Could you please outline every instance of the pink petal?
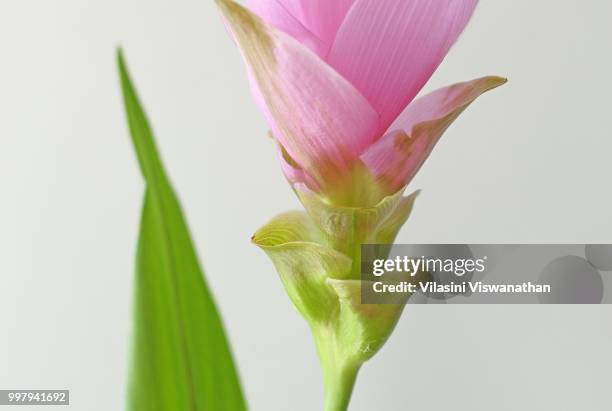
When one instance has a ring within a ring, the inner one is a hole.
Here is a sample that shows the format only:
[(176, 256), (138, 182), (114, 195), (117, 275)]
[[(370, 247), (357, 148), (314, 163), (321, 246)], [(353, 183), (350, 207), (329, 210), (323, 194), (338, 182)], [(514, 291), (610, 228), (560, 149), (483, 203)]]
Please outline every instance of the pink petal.
[(423, 134), (413, 139), (403, 131), (399, 130), (387, 134), (379, 140), (364, 153), (361, 158), (365, 165), (376, 178), (386, 189), (389, 193), (393, 193), (399, 190), (407, 183), (410, 176), (414, 175), (435, 144), (435, 140), (430, 144), (427, 136)]
[(354, 161), (373, 140), (378, 129), (378, 115), (354, 87), (315, 55), (292, 38), (267, 25), (259, 18), (232, 0), (218, 0), (219, 5), (226, 18), (260, 91), (278, 132), (275, 136), (291, 156), (305, 171), (319, 182), (330, 183), (346, 175), (352, 167)]
[(386, 130), (404, 108), (411, 102), (439, 65), (468, 22), (479, 0), (357, 0), (341, 26), (327, 59), (329, 64), (353, 84), (370, 102), (381, 116), (381, 130)]
[(278, 152), (282, 171), (285, 177), (292, 187), (298, 184), (304, 184), (310, 189), (318, 192), (322, 189), (315, 180), (296, 164), (294, 160), (290, 158), (290, 157), (280, 144)]
[(270, 25), (288, 34), (320, 56), (324, 56), (328, 52), (329, 46), (329, 42), (324, 42), (300, 22), (280, 0), (248, 0), (247, 7)]
[[(328, 48), (332, 45), (338, 30), (355, 0), (277, 0), (285, 5), (286, 9), (323, 42)], [(262, 0), (250, 0), (255, 1), (262, 2)], [(268, 3), (264, 0), (263, 3)]]
[(504, 84), (507, 80), (504, 78), (493, 76), (488, 76), (469, 81), (455, 84), (442, 88), (436, 90), (424, 96), (417, 99), (408, 106), (390, 127), (390, 130), (402, 129), (412, 134), (413, 128), (418, 124), (424, 122), (443, 118), (457, 109), (457, 108), (466, 107), (478, 97), (485, 92)]
[(365, 151), (361, 158), (373, 175), (391, 192), (395, 192), (408, 183), (418, 171), (444, 132), (461, 113), (479, 96), (483, 93), (504, 84), (507, 80), (497, 77), (485, 77), (467, 82), (461, 83), (437, 90), (417, 100), (410, 105), (394, 125), (393, 129), (399, 128), (407, 130), (408, 134), (401, 130), (390, 132)]
[(266, 122), (271, 129), (272, 135), (277, 136), (279, 133), (278, 127), (276, 125), (271, 113), (266, 104), (265, 99), (260, 90), (258, 86), (255, 78), (251, 70), (248, 70), (248, 76), (249, 86), (253, 99), (263, 115)]

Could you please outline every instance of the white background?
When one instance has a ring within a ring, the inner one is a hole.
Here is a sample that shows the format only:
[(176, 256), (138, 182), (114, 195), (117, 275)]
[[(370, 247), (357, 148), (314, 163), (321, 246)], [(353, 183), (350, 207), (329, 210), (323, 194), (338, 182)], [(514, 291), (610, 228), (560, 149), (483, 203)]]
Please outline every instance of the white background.
[[(281, 175), (266, 128), (249, 95), (242, 62), (222, 26), (212, 0), (18, 0), (2, 0), (0, 12), (0, 389), (71, 389), (71, 410), (122, 410), (126, 372), (133, 260), (143, 186), (124, 122), (115, 66), (115, 47), (121, 43), (152, 120), (168, 168), (185, 207), (210, 284), (223, 313), (251, 409), (265, 411), (309, 411), (320, 409), (323, 388), (308, 328), (292, 308), (268, 258), (248, 241), (252, 233), (276, 213), (300, 206)], [(477, 101), (448, 132), (411, 186), (424, 190), (398, 242), (473, 243), (612, 243), (611, 138), (609, 125), (612, 63), (610, 50), (612, 3), (598, 0), (482, 1), (471, 25), (426, 89), (489, 74), (507, 75), (511, 82)], [(362, 369), (351, 410), (610, 410), (612, 374), (612, 307), (606, 306), (446, 306), (409, 306), (388, 345)]]

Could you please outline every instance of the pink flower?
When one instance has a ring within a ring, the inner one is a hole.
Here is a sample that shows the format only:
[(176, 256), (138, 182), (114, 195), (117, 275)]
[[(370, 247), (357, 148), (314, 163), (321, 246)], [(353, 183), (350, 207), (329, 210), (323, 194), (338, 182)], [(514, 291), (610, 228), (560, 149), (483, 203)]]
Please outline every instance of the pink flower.
[(471, 102), (484, 92), (505, 83), (505, 78), (487, 77), (446, 87), (415, 100), (416, 96), (438, 67), (469, 21), (477, 4), (474, 0), (248, 0), (249, 11), (230, 0), (218, 1), (248, 66), (254, 96), (279, 144), (283, 171), (292, 185), (302, 184), (331, 201), (351, 205), (375, 202), (404, 188), (416, 173), (445, 130)]

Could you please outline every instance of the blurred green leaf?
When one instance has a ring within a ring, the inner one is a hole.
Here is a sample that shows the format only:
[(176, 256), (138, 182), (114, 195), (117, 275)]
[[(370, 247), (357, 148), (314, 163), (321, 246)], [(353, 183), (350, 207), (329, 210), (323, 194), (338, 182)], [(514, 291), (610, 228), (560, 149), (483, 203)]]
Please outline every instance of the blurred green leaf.
[(241, 411), (246, 409), (237, 374), (221, 320), (206, 284), (177, 198), (165, 173), (155, 146), (153, 135), (130, 79), (121, 50), (118, 59), (122, 90), (130, 131), (146, 186), (137, 253), (135, 291), (135, 310), (128, 392), (128, 411), (166, 410), (177, 411)]

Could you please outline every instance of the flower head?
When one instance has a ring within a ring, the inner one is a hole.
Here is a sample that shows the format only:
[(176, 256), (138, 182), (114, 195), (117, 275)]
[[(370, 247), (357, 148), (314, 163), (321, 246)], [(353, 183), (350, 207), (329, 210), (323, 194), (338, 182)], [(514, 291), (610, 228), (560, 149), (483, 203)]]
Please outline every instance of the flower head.
[(505, 78), (487, 77), (447, 87), (415, 100), (416, 96), (442, 61), (467, 24), (477, 4), (477, 0), (248, 0), (250, 11), (229, 0), (220, 0), (220, 5), (248, 66), (253, 94), (266, 119), (278, 144), (283, 172), (292, 185), (300, 184), (317, 193), (331, 203), (352, 206), (370, 206), (405, 187), (418, 170), (446, 129), (468, 105), (482, 93), (504, 83)]
[(279, 146), (279, 155), (283, 171), (307, 211), (280, 214), (255, 233), (252, 240), (270, 256), (293, 303), (311, 327), (323, 369), (326, 394), (325, 411), (342, 411), (346, 409), (359, 367), (383, 346), (401, 315), (403, 306), (390, 304), (361, 304), (361, 244), (391, 244), (411, 212), (417, 193), (403, 197), (404, 189), (428, 156), (443, 133), (465, 108), (482, 93), (504, 83), (505, 78), (485, 77), (440, 89), (415, 100), (416, 96), (441, 62), (468, 22), (478, 0), (249, 0), (247, 9), (230, 0), (217, 0), (247, 65), (253, 94), (266, 119)]

